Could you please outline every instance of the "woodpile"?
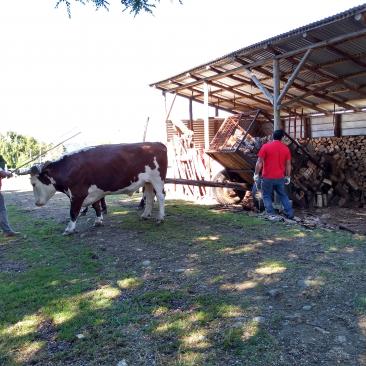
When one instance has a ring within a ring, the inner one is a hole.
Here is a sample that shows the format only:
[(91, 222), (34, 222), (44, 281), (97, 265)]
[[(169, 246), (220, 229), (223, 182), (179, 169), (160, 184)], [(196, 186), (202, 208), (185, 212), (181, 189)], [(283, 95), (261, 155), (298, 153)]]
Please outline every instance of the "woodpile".
[[(366, 197), (366, 136), (353, 137), (310, 139), (296, 141), (289, 138), (284, 141), (290, 148), (292, 155), (292, 182), (290, 195), (296, 206), (304, 208), (325, 207), (329, 205), (348, 206), (364, 206)], [(262, 145), (268, 141), (270, 137), (258, 138), (251, 137), (243, 141), (239, 149), (247, 154), (255, 156)], [(243, 202), (244, 206), (250, 206), (250, 204)]]
[(358, 136), (356, 137), (332, 137), (313, 139), (300, 140), (299, 143), (303, 146), (313, 159), (312, 161), (306, 156), (297, 151), (293, 151), (293, 183), (294, 188), (293, 197), (296, 203), (303, 207), (324, 207), (335, 204), (341, 207), (358, 204), (360, 206), (364, 205), (366, 196), (366, 136)]

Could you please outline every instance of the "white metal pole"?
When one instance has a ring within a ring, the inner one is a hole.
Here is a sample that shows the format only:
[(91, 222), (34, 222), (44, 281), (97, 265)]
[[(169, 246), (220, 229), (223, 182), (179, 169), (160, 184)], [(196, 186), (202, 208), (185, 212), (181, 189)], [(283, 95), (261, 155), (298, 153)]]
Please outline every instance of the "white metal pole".
[(208, 83), (205, 82), (204, 85), (204, 142), (205, 150), (208, 150), (209, 148), (209, 114), (208, 95)]

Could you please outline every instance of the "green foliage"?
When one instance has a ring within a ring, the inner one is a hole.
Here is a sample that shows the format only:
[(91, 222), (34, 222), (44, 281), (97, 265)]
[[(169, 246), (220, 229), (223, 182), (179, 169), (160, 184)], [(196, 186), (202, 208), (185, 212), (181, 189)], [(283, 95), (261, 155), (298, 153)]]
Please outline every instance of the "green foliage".
[[(123, 11), (129, 10), (135, 16), (143, 12), (152, 14), (154, 9), (156, 8), (156, 4), (160, 2), (160, 0), (120, 0), (121, 5), (124, 7)], [(95, 6), (96, 10), (103, 8), (108, 11), (110, 5), (109, 1), (105, 0), (73, 0), (74, 2), (78, 2), (84, 5), (87, 3), (91, 3)], [(56, 4), (56, 8), (61, 4), (65, 5), (67, 10), (68, 16), (71, 17), (71, 4), (72, 0), (57, 0)], [(183, 0), (178, 0), (181, 5)]]
[(41, 151), (45, 151), (51, 147), (52, 145), (45, 144), (38, 141), (35, 138), (18, 134), (15, 132), (9, 131), (4, 135), (0, 135), (0, 154), (6, 162), (9, 168), (16, 168), (35, 157), (38, 156)]

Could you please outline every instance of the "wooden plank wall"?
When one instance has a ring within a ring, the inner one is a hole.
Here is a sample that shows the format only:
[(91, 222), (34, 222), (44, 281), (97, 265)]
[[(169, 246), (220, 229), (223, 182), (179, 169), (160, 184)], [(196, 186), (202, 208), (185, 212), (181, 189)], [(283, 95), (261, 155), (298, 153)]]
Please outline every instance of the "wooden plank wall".
[(309, 129), (311, 136), (306, 136), (304, 118), (302, 122), (300, 117), (296, 118), (292, 117), (284, 121), (284, 127), (286, 132), (292, 137), (298, 139), (308, 137), (316, 138), (337, 136), (337, 120), (339, 120), (339, 136), (351, 136), (366, 135), (366, 112), (361, 112), (357, 113), (348, 113), (325, 116), (314, 116), (309, 119), (310, 124)]
[[(194, 147), (200, 149), (204, 149), (204, 120), (202, 119), (192, 120), (192, 129), (194, 133), (193, 138)], [(209, 140), (211, 141), (217, 132), (224, 120), (224, 118), (209, 118)], [(167, 121), (167, 137), (168, 141), (172, 141), (172, 136), (176, 133), (171, 121)], [(189, 120), (182, 120), (183, 123), (189, 128)]]
[[(360, 112), (358, 113), (345, 113), (340, 115), (340, 128), (341, 136), (351, 136), (366, 135), (366, 112)], [(321, 116), (317, 117), (311, 117), (311, 130), (312, 138), (323, 137), (331, 137), (335, 136), (334, 131), (335, 126), (336, 122), (336, 116)]]

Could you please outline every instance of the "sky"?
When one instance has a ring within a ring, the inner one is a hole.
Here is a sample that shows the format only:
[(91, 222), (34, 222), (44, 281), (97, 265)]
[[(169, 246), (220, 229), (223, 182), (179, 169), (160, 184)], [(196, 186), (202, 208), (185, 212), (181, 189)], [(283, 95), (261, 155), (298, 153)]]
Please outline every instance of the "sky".
[[(110, 11), (96, 10), (90, 5), (73, 4), (71, 20), (64, 6), (55, 9), (56, 0), (0, 0), (0, 134), (11, 130), (48, 143), (58, 143), (78, 132), (82, 132), (68, 143), (69, 149), (103, 143), (133, 142), (142, 140), (144, 127), (148, 118), (147, 140), (164, 140), (166, 109), (170, 106), (171, 96), (167, 97), (166, 104), (160, 92), (149, 85), (239, 49), (362, 4), (363, 1), (344, 0), (270, 1), (218, 0), (183, 0), (183, 6), (176, 0), (161, 0), (153, 15), (142, 14), (135, 17), (127, 12), (123, 12), (119, 0), (110, 0)], [(181, 119), (189, 117), (188, 100), (182, 99), (176, 101), (170, 118)], [(194, 118), (203, 118), (203, 107), (196, 103), (193, 108)]]

